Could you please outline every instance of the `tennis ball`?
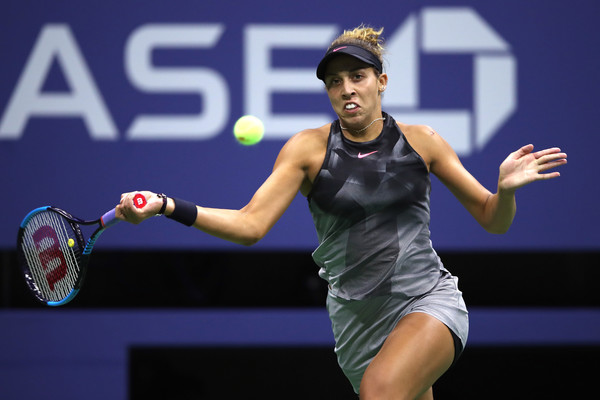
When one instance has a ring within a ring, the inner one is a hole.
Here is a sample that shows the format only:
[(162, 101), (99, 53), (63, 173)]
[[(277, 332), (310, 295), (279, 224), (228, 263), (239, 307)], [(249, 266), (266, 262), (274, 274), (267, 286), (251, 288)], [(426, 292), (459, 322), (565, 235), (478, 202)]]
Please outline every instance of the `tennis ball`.
[(71, 238), (69, 238), (67, 243), (69, 247), (73, 247), (75, 243), (73, 239)]
[(253, 145), (260, 142), (262, 140), (264, 133), (264, 125), (260, 119), (251, 115), (245, 115), (238, 119), (235, 124), (233, 129), (234, 135), (238, 142), (244, 145)]

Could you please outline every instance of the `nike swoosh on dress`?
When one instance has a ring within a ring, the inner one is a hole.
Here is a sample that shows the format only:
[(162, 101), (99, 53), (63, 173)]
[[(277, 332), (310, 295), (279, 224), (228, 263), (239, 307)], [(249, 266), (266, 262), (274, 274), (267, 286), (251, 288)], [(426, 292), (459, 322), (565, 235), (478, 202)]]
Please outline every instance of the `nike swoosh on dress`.
[(379, 151), (373, 151), (365, 154), (363, 154), (359, 152), (358, 154), (358, 158), (361, 159), (378, 152)]

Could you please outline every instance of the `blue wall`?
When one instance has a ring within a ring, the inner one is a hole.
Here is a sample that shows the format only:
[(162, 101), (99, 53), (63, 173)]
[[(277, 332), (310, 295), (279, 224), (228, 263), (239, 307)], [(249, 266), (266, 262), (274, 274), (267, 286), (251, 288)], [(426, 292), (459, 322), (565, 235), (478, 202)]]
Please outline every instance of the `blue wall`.
[[(73, 1), (47, 2), (27, 0), (8, 2), (0, 15), (2, 61), (0, 79), (0, 184), (4, 191), (0, 248), (13, 247), (16, 227), (29, 210), (42, 205), (56, 205), (84, 218), (93, 218), (116, 204), (122, 192), (141, 189), (163, 192), (211, 207), (242, 208), (269, 173), (278, 151), (289, 136), (301, 129), (318, 126), (334, 118), (321, 83), (314, 77), (314, 68), (333, 36), (362, 22), (384, 27), (388, 42), (387, 67), (390, 80), (383, 107), (400, 121), (431, 124), (452, 144), (469, 170), (490, 190), (495, 190), (498, 165), (510, 152), (530, 142), (538, 147), (559, 146), (569, 153), (569, 163), (560, 179), (525, 188), (518, 194), (519, 214), (510, 233), (501, 237), (485, 234), (441, 183), (434, 181), (432, 208), (433, 242), (438, 249), (598, 249), (600, 244), (594, 200), (597, 188), (587, 179), (599, 170), (594, 160), (599, 141), (594, 131), (600, 117), (596, 111), (599, 73), (597, 17), (600, 7), (596, 1), (529, 1), (525, 7), (521, 1), (426, 1), (380, 2), (375, 8), (360, 2), (293, 2), (280, 9), (278, 2), (260, 0), (240, 6), (240, 2), (220, 1), (135, 2), (107, 1), (92, 4)], [(139, 227), (121, 226), (102, 237), (103, 248), (229, 248), (233, 245), (158, 219)], [(299, 196), (288, 212), (258, 247), (264, 249), (313, 249), (317, 239), (304, 199)], [(266, 139), (254, 148), (237, 145), (231, 133), (234, 121), (243, 114), (256, 114), (266, 122)]]
[[(466, 167), (490, 190), (495, 190), (498, 166), (509, 153), (530, 141), (538, 148), (561, 146), (570, 156), (559, 180), (537, 183), (518, 192), (518, 216), (508, 235), (486, 235), (456, 200), (438, 181), (434, 180), (432, 198), (432, 237), (435, 248), (448, 251), (492, 250), (497, 251), (596, 251), (600, 249), (596, 149), (600, 147), (598, 102), (600, 34), (597, 26), (600, 4), (596, 0), (421, 1), (381, 1), (374, 5), (355, 0), (286, 2), (258, 0), (252, 2), (222, 1), (73, 1), (10, 0), (2, 4), (0, 15), (0, 174), (1, 200), (0, 249), (13, 249), (18, 225), (29, 210), (50, 203), (83, 218), (92, 218), (113, 207), (125, 191), (147, 189), (188, 199), (210, 207), (241, 208), (269, 173), (276, 155), (289, 136), (302, 129), (317, 126), (335, 118), (313, 69), (333, 36), (361, 23), (384, 27), (389, 46), (387, 69), (391, 79), (383, 107), (400, 121), (430, 124), (453, 144)], [(0, 310), (0, 399), (62, 398), (123, 399), (127, 396), (127, 352), (131, 345), (215, 345), (332, 346), (329, 321), (323, 310), (235, 311), (43, 310)], [(499, 310), (474, 308), (471, 314), (470, 346), (600, 345), (599, 310)], [(99, 248), (133, 250), (190, 250), (239, 249), (233, 245), (158, 218), (137, 227), (121, 224), (103, 235)], [(308, 251), (316, 246), (316, 235), (304, 200), (301, 196), (256, 249)], [(236, 118), (253, 113), (266, 121), (266, 139), (254, 147), (242, 147), (230, 134)]]
[[(294, 346), (305, 347), (309, 346), (334, 348), (328, 315), (324, 310), (280, 310), (179, 311), (175, 310), (153, 311), (76, 311), (72, 310), (0, 311), (0, 325), (3, 329), (0, 345), (0, 394), (3, 400), (16, 400), (42, 398), (117, 400), (126, 399), (128, 391), (128, 365), (129, 349), (134, 346), (181, 347), (215, 346), (219, 347)], [(469, 342), (471, 348), (482, 346), (600, 346), (600, 310), (550, 309), (504, 310), (494, 309), (475, 309), (470, 312), (471, 327)], [(265, 398), (272, 398), (268, 390)]]

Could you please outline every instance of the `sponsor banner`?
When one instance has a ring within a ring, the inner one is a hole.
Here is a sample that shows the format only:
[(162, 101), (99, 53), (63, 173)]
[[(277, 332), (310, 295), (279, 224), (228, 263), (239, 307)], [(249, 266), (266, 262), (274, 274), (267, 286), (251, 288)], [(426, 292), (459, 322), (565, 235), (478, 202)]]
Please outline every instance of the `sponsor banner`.
[[(596, 111), (599, 58), (594, 51), (600, 41), (595, 19), (600, 9), (596, 1), (531, 1), (525, 6), (520, 1), (428, 1), (382, 2), (373, 7), (357, 1), (285, 3), (262, 0), (246, 3), (227, 1), (126, 2), (109, 0), (96, 4), (73, 1), (10, 0), (0, 15), (0, 168), (3, 192), (0, 248), (13, 247), (19, 222), (31, 208), (54, 205), (88, 220), (115, 206), (122, 192), (146, 189), (184, 198), (209, 207), (242, 208), (271, 171), (276, 155), (287, 139), (300, 130), (320, 126), (335, 119), (321, 82), (315, 76), (315, 67), (331, 40), (343, 30), (363, 23), (385, 29), (387, 48), (385, 68), (390, 78), (383, 102), (384, 110), (402, 122), (432, 125), (453, 146), (467, 169), (487, 187), (495, 192), (499, 164), (509, 153), (530, 142), (539, 148), (559, 146), (569, 154), (569, 165), (561, 169), (561, 179), (533, 184), (517, 193), (518, 215), (509, 233), (499, 236), (485, 233), (444, 186), (434, 178), (432, 196), (432, 239), (436, 248), (445, 250), (568, 249), (600, 249), (600, 236), (594, 227), (600, 220), (594, 206), (596, 164), (593, 152), (600, 142), (592, 130), (600, 120)], [(135, 227), (124, 223), (102, 236), (102, 248), (153, 249), (223, 249), (237, 246), (160, 218)], [(256, 248), (268, 250), (313, 249), (317, 238), (304, 197), (298, 195), (289, 210)], [(254, 146), (241, 146), (232, 135), (233, 123), (245, 113), (261, 117), (266, 129), (264, 141)]]

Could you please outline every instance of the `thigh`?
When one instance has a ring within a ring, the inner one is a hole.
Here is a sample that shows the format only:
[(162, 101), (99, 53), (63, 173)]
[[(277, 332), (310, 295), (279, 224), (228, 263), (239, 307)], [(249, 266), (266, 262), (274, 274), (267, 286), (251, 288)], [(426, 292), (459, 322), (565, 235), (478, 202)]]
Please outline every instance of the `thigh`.
[(360, 388), (361, 399), (381, 398), (414, 399), (428, 393), (433, 384), (452, 364), (454, 357), (454, 342), (449, 328), (437, 319), (427, 314), (416, 312), (404, 316), (386, 339), (382, 347), (365, 371)]

